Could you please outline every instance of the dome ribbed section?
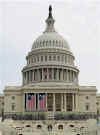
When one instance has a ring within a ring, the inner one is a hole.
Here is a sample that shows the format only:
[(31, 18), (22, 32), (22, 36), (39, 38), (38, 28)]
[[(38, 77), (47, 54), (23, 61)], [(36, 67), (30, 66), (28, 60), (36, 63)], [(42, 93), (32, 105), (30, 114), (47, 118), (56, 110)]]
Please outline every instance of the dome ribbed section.
[(48, 48), (52, 48), (65, 49), (66, 51), (70, 51), (69, 45), (68, 44), (66, 40), (60, 35), (55, 31), (54, 24), (55, 21), (52, 15), (52, 9), (50, 6), (49, 11), (49, 15), (47, 19), (46, 20), (46, 28), (42, 35), (38, 37), (35, 41), (32, 46), (32, 50), (37, 49)]
[(47, 32), (37, 38), (33, 44), (32, 49), (32, 50), (35, 49), (50, 48), (55, 48), (64, 49), (68, 51), (70, 51), (70, 49), (66, 40), (62, 39), (64, 38), (57, 33), (55, 32)]

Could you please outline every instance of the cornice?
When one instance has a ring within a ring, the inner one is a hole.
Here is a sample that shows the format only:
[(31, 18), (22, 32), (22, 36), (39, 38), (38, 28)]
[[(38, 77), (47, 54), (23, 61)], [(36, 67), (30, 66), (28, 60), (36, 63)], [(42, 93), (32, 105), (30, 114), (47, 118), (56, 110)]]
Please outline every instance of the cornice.
[(72, 70), (76, 72), (79, 72), (79, 69), (75, 66), (70, 65), (66, 65), (62, 63), (63, 64), (60, 64), (56, 63), (58, 64), (52, 63), (47, 62), (47, 63), (44, 64), (44, 63), (39, 64), (41, 63), (28, 66), (25, 66), (22, 70), (22, 72), (28, 71), (34, 69), (47, 68), (54, 68), (61, 69), (59, 68), (63, 69), (67, 69)]

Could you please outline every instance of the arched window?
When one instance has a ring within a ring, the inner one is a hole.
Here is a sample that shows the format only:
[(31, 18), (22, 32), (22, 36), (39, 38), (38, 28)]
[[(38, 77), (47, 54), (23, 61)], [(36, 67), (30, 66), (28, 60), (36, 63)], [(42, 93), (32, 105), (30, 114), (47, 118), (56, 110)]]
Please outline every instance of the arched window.
[(30, 125), (26, 125), (26, 127), (32, 127)]
[(48, 131), (52, 131), (52, 125), (48, 125)]
[(74, 127), (74, 125), (69, 125), (70, 127)]
[(41, 125), (37, 125), (37, 129), (41, 129), (43, 127)]
[(58, 128), (59, 130), (63, 130), (63, 125), (59, 125)]

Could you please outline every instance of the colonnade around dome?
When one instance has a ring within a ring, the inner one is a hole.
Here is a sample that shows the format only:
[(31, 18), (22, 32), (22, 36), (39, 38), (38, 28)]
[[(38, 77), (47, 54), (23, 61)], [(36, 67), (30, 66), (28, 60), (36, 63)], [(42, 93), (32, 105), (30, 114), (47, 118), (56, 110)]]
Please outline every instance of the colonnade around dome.
[[(28, 66), (39, 64), (40, 66), (41, 62), (45, 64), (45, 62), (50, 62), (48, 63), (54, 64), (56, 61), (56, 64), (60, 65), (58, 64), (63, 65), (67, 65), (74, 66), (74, 56), (71, 54), (66, 54), (68, 53), (65, 54), (61, 53), (63, 54), (57, 53), (52, 53), (48, 52), (50, 53), (44, 52), (46, 53), (42, 54), (44, 53), (40, 54), (42, 53), (38, 54), (34, 54), (30, 56), (27, 56), (27, 65), (30, 65)], [(45, 54), (47, 53), (47, 55)]]
[(39, 66), (36, 70), (36, 68), (34, 69), (28, 70), (30, 71), (23, 72), (23, 82), (24, 86), (26, 84), (28, 84), (36, 82), (41, 82), (50, 81), (48, 82), (52, 81), (50, 82), (54, 81), (70, 83), (74, 83), (78, 84), (78, 73), (70, 69), (64, 68), (54, 67), (56, 68), (51, 67), (47, 68), (49, 67), (42, 68), (44, 67), (39, 68)]

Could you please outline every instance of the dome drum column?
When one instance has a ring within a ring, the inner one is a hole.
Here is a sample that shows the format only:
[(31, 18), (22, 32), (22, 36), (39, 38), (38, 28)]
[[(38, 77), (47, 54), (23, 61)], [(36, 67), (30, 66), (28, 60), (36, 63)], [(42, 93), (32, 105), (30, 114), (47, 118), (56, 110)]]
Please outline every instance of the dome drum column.
[(32, 82), (34, 82), (34, 71), (33, 69), (32, 76)]
[(40, 83), (40, 72), (38, 68), (37, 71), (37, 79)]
[(52, 68), (52, 80), (54, 80), (54, 68)]
[(57, 81), (59, 81), (59, 69), (57, 69), (57, 75), (56, 78), (57, 76)]

